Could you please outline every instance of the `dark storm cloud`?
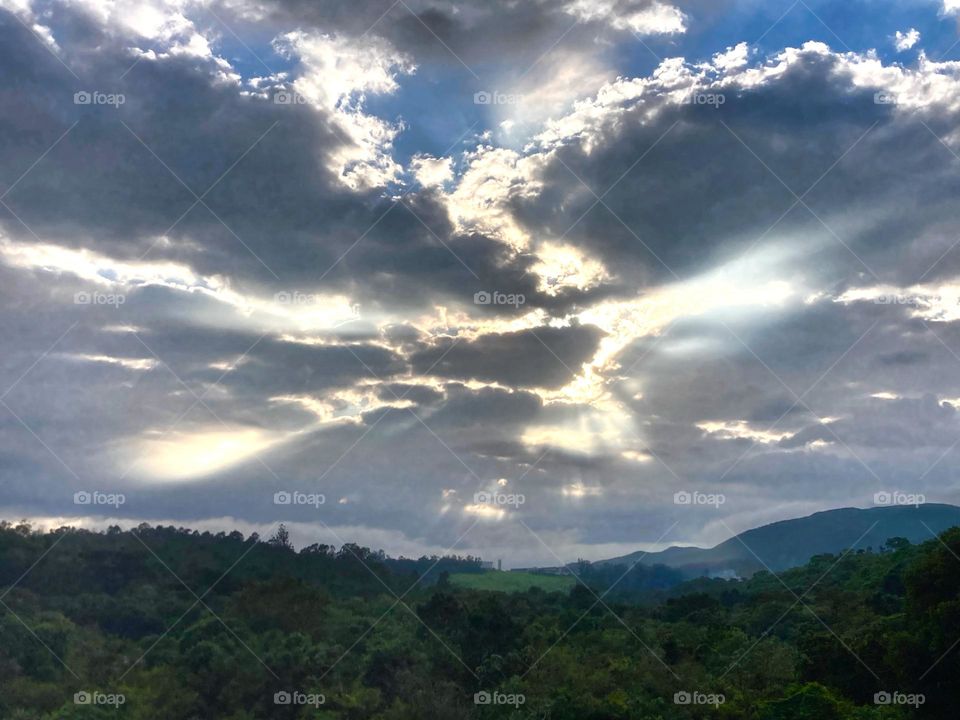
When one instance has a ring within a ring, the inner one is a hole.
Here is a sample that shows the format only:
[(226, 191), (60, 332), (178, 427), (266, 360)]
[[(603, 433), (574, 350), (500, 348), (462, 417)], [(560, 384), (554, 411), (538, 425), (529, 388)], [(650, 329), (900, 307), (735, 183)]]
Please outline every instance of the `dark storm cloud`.
[(473, 390), (454, 384), (447, 384), (447, 401), (442, 408), (431, 416), (431, 421), (436, 423), (438, 427), (498, 427), (505, 429), (509, 426), (516, 428), (535, 419), (541, 413), (542, 401), (535, 394), (519, 391), (511, 392), (494, 388), (485, 388)]
[(829, 431), (822, 427), (807, 428), (785, 440), (781, 441), (781, 446), (789, 448), (802, 446), (819, 439), (829, 442), (840, 436), (844, 442), (857, 447), (874, 447), (889, 450), (931, 447), (949, 448), (955, 443), (960, 425), (957, 421), (956, 409), (949, 403), (939, 401), (935, 396), (929, 394), (918, 398), (903, 398), (892, 400), (874, 399), (860, 404), (849, 418), (844, 418), (830, 425)]
[[(463, 72), (483, 75), (490, 67), (492, 58), (508, 59), (520, 73), (535, 63), (562, 39), (567, 47), (582, 47), (596, 44), (598, 36), (612, 39), (630, 37), (628, 28), (613, 29), (611, 21), (656, 6), (655, 0), (621, 0), (611, 4), (609, 15), (586, 19), (565, 11), (575, 3), (538, 0), (520, 3), (500, 0), (471, 5), (443, 0), (409, 0), (400, 4), (387, 0), (363, 0), (345, 5), (337, 1), (275, 0), (255, 5), (262, 15), (257, 19), (282, 25), (294, 25), (326, 31), (334, 30), (352, 35), (376, 34), (384, 37), (420, 62), (443, 63)], [(689, 2), (665, 3), (696, 13), (717, 3)], [(242, 7), (225, 5), (221, 11), (242, 21)]]
[[(933, 328), (903, 316), (909, 311), (902, 306), (816, 302), (752, 329), (733, 322), (725, 342), (706, 353), (670, 354), (651, 351), (639, 365), (640, 376), (650, 378), (641, 399), (629, 402), (637, 418), (656, 418), (644, 426), (644, 446), (669, 469), (656, 486), (671, 488), (723, 487), (728, 497), (750, 506), (761, 492), (776, 503), (814, 498), (825, 506), (849, 503), (866, 504), (884, 485), (947, 493), (952, 486), (939, 462), (957, 439), (956, 410), (942, 399), (958, 395), (958, 361), (943, 345), (956, 341), (956, 333), (946, 333), (942, 323)], [(886, 362), (885, 358), (908, 345), (917, 361), (906, 366)], [(696, 426), (709, 421), (728, 429), (708, 432)], [(870, 397), (881, 392), (904, 396), (893, 400)], [(670, 331), (659, 345), (670, 344)], [(738, 427), (759, 433), (751, 437)]]
[(250, 359), (225, 378), (225, 385), (236, 386), (239, 392), (271, 392), (276, 394), (319, 393), (337, 387), (349, 387), (359, 379), (382, 380), (403, 372), (407, 367), (397, 355), (383, 348), (360, 345), (352, 346), (313, 347), (281, 342), (265, 341), (249, 354)]
[[(239, 96), (235, 85), (211, 82), (211, 63), (193, 58), (169, 58), (159, 62), (141, 61), (123, 81), (117, 79), (133, 64), (118, 42), (103, 37), (106, 47), (91, 56), (80, 81), (70, 75), (20, 23), (7, 14), (3, 26), (2, 60), (6, 67), (18, 58), (30, 58), (22, 74), (5, 73), (0, 125), (20, 131), (0, 148), (5, 166), (24, 171), (75, 122), (77, 126), (14, 189), (7, 202), (38, 233), (78, 244), (96, 244), (119, 254), (136, 257), (194, 203), (195, 198), (179, 179), (199, 196), (276, 121), (282, 120), (287, 137), (301, 137), (317, 150), (335, 149), (338, 143), (324, 121), (302, 106), (288, 107)], [(295, 144), (268, 142), (258, 152), (252, 151), (242, 169), (247, 183), (257, 183), (259, 192), (237, 199), (239, 181), (225, 181), (206, 200), (212, 207), (229, 215), (243, 208), (249, 217), (262, 217), (261, 230), (282, 215), (295, 230), (297, 218), (304, 214), (300, 203), (330, 187), (330, 180)], [(123, 93), (127, 101), (119, 107), (74, 105), (74, 92), (95, 90)], [(180, 225), (179, 237), (193, 226), (215, 229), (218, 223), (201, 204)], [(123, 126), (124, 122), (173, 170), (172, 174)], [(255, 248), (263, 243), (254, 237), (250, 241)]]
[(407, 399), (421, 406), (434, 404), (442, 400), (445, 396), (443, 392), (430, 387), (406, 383), (386, 383), (377, 392), (379, 398), (389, 403), (399, 397)]
[[(722, 106), (674, 103), (653, 92), (612, 120), (587, 140), (560, 147), (541, 173), (546, 186), (537, 196), (513, 200), (519, 218), (535, 233), (545, 228), (595, 252), (624, 277), (662, 281), (703, 271), (762, 240), (780, 237), (823, 238), (827, 244), (809, 242), (808, 255), (820, 254), (825, 282), (844, 282), (856, 273), (876, 273), (885, 280), (913, 283), (949, 248), (957, 216), (954, 199), (960, 188), (953, 155), (937, 141), (956, 124), (957, 112), (939, 103), (919, 112), (873, 101), (877, 87), (853, 87), (841, 58), (807, 50), (776, 79), (752, 88), (738, 85), (701, 83), (698, 91), (725, 94)], [(937, 264), (935, 276), (951, 276), (960, 266), (960, 255), (953, 253)], [(901, 253), (907, 237), (914, 242), (909, 255)]]
[[(20, 69), (0, 78), (0, 123), (7, 141), (0, 143), (0, 161), (11, 170), (10, 184), (66, 132), (61, 141), (14, 187), (5, 201), (27, 227), (1, 207), (6, 231), (29, 241), (34, 233), (44, 239), (94, 250), (116, 258), (179, 261), (206, 275), (227, 275), (240, 285), (264, 292), (292, 289), (351, 292), (358, 299), (390, 307), (424, 305), (440, 294), (468, 304), (478, 289), (503, 286), (524, 294), (532, 306), (540, 296), (527, 270), (532, 260), (508, 254), (502, 245), (484, 237), (454, 235), (445, 211), (431, 198), (411, 196), (398, 203), (374, 190), (358, 193), (343, 186), (326, 166), (347, 141), (328, 113), (303, 105), (282, 105), (265, 98), (241, 94), (235, 83), (213, 79), (219, 69), (211, 60), (183, 57), (141, 61), (121, 80), (134, 61), (121, 40), (103, 35), (100, 52), (83, 54), (81, 68), (66, 33), (67, 62), (77, 62), (83, 80), (77, 81), (20, 23), (8, 15), (1, 27), (0, 64)], [(118, 107), (74, 105), (74, 92), (92, 90), (124, 94), (126, 101)], [(86, 22), (83, 16), (62, 8), (57, 25)]]
[(581, 364), (592, 356), (603, 333), (597, 327), (576, 325), (568, 328), (545, 327), (508, 333), (494, 333), (483, 335), (473, 340), (441, 343), (434, 348), (416, 354), (410, 359), (416, 371), (450, 378), (471, 379), (501, 383), (512, 386), (556, 388), (565, 384), (578, 372)]

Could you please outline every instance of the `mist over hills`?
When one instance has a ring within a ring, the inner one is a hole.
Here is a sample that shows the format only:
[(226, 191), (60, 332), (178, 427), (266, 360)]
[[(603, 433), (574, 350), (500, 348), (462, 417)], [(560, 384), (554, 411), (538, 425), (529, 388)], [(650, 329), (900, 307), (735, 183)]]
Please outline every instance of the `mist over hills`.
[(818, 512), (808, 516), (780, 521), (745, 531), (711, 548), (685, 547), (674, 546), (658, 552), (638, 552), (597, 562), (593, 565), (663, 565), (680, 570), (687, 576), (747, 577), (763, 569), (778, 571), (803, 565), (816, 555), (839, 553), (847, 549), (858, 550), (881, 547), (889, 538), (902, 537), (913, 543), (926, 541), (948, 528), (960, 524), (960, 506), (930, 503), (917, 506), (886, 506), (864, 509), (851, 507)]

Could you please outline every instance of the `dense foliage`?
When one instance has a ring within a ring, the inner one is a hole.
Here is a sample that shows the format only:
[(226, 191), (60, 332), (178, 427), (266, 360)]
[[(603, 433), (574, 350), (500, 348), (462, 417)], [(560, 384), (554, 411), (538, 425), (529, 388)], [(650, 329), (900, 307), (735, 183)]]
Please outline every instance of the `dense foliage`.
[[(499, 593), (458, 588), (448, 581), (448, 572), (480, 571), (475, 558), (395, 560), (356, 546), (313, 546), (294, 552), (283, 532), (270, 540), (142, 526), (136, 531), (99, 533), (62, 529), (47, 534), (3, 523), (0, 534), (0, 717), (21, 720), (103, 718), (160, 719), (348, 718), (415, 719), (516, 717), (582, 720), (617, 718), (757, 718), (761, 720), (923, 717), (953, 719), (960, 672), (960, 528), (920, 546), (894, 539), (879, 551), (815, 557), (809, 564), (777, 575), (763, 572), (746, 581), (700, 579), (672, 587), (672, 576), (663, 569), (638, 570), (604, 593), (623, 573), (585, 571), (584, 582), (567, 593)], [(923, 694), (920, 705), (874, 705), (875, 694), (885, 691), (904, 699)], [(674, 699), (722, 697), (722, 704), (677, 704)], [(494, 693), (492, 704), (475, 704), (475, 693)]]

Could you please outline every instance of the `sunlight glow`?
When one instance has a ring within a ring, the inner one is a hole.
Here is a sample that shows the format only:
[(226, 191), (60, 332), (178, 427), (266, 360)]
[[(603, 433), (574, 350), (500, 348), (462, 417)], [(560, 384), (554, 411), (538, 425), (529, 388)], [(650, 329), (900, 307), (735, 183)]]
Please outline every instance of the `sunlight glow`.
[(159, 437), (142, 439), (135, 442), (129, 450), (136, 455), (138, 471), (150, 479), (166, 481), (192, 480), (205, 477), (238, 465), (275, 446), (285, 440), (284, 436), (270, 433), (259, 429), (238, 427), (231, 429), (216, 429), (195, 433), (175, 432)]

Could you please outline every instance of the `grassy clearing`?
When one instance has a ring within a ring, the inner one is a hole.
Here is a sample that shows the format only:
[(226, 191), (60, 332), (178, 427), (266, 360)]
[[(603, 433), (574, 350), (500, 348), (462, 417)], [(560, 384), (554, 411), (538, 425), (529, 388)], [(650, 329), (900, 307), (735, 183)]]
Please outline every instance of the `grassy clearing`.
[(548, 592), (556, 591), (567, 592), (575, 583), (575, 579), (571, 576), (557, 576), (518, 572), (487, 571), (480, 573), (455, 573), (450, 576), (451, 583), (469, 589), (508, 592), (523, 592), (532, 587), (538, 587)]

